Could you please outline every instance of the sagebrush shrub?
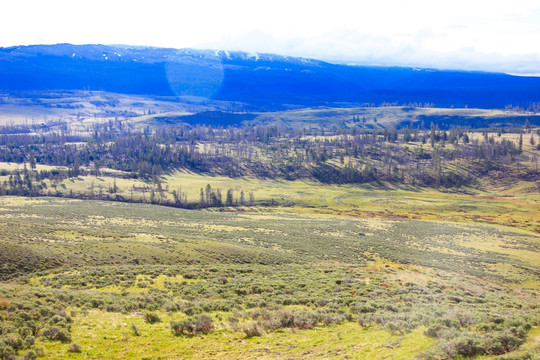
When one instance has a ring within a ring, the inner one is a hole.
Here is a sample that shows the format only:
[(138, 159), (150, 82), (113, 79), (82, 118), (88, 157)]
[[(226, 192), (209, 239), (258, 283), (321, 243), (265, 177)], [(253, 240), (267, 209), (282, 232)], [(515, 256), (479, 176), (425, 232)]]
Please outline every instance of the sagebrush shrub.
[(47, 328), (42, 331), (42, 336), (50, 340), (52, 340), (66, 342), (71, 340), (71, 335), (67, 330), (60, 327), (54, 326), (52, 326)]
[(250, 324), (246, 325), (244, 325), (242, 329), (248, 339), (249, 337), (262, 336), (263, 332), (263, 331), (260, 327), (256, 322), (251, 322)]
[(21, 360), (34, 360), (38, 358), (38, 356), (34, 351), (30, 350), (22, 356)]
[(138, 336), (140, 335), (140, 331), (134, 323), (131, 323), (130, 328), (134, 336)]
[(81, 352), (81, 347), (80, 345), (76, 343), (73, 343), (69, 345), (68, 352), (74, 353), (78, 353)]
[(150, 313), (145, 313), (144, 318), (147, 323), (152, 324), (161, 322), (161, 319), (157, 314), (149, 312)]
[(174, 335), (182, 335), (180, 334), (194, 335), (200, 333), (206, 333), (210, 332), (213, 328), (213, 322), (212, 318), (206, 315), (196, 315), (180, 321), (171, 321), (170, 323), (171, 329)]

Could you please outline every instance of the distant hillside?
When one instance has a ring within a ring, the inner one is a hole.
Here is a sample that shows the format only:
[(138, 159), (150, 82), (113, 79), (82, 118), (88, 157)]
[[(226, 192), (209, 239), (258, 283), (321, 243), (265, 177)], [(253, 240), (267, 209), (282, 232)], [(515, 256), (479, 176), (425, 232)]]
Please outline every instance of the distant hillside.
[(374, 67), (337, 65), (315, 60), (279, 56), (275, 55), (207, 50), (148, 48), (121, 46), (57, 44), (0, 48), (0, 91), (54, 90), (100, 90), (129, 94), (194, 96), (213, 99), (248, 103), (263, 107), (281, 107), (288, 105), (310, 106), (337, 103), (351, 103), (355, 104), (388, 102), (409, 103), (432, 103), (436, 106), (470, 106), (488, 108), (500, 108), (510, 104), (526, 106), (532, 102), (540, 102), (540, 78), (511, 76), (506, 74), (433, 70), (390, 67)]

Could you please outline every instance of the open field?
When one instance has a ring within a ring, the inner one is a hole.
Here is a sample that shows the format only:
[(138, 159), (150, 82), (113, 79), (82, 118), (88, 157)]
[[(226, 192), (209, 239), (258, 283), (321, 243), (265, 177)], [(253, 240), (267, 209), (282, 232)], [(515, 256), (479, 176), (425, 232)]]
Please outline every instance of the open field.
[[(155, 183), (141, 179), (118, 178), (123, 173), (105, 168), (100, 176), (80, 176), (76, 178), (66, 179), (60, 182), (48, 180), (44, 181), (52, 194), (59, 193), (69, 197), (71, 193), (89, 194), (92, 190), (95, 194), (107, 194), (116, 183), (117, 193), (108, 195), (112, 197), (118, 196), (135, 201), (150, 198), (152, 189), (156, 191), (156, 196), (172, 202), (172, 190), (185, 192), (188, 202), (196, 203), (199, 199), (200, 190), (209, 184), (213, 188), (219, 188), (224, 192), (232, 188), (235, 200), (243, 190), (247, 199), (248, 193), (254, 193), (255, 207), (274, 203), (282, 207), (280, 211), (296, 213), (317, 213), (343, 215), (454, 221), (490, 223), (520, 228), (540, 233), (540, 193), (535, 183), (526, 182), (515, 184), (501, 185), (486, 184), (484, 188), (464, 188), (457, 191), (452, 189), (440, 190), (411, 186), (394, 186), (390, 184), (344, 185), (322, 184), (316, 181), (302, 180), (295, 181), (246, 178), (235, 178), (197, 174), (184, 171), (176, 172), (161, 177), (162, 195), (158, 192)], [(21, 164), (5, 163), (0, 165), (0, 170), (23, 169)], [(38, 165), (38, 170), (51, 170), (50, 166)], [(7, 181), (8, 176), (0, 176), (0, 181)], [(262, 211), (275, 211), (270, 208), (266, 208)]]
[(100, 91), (59, 91), (0, 93), (0, 125), (21, 125), (46, 124), (51, 121), (61, 120), (68, 122), (73, 130), (80, 131), (86, 131), (93, 123), (116, 118), (138, 118), (133, 122), (138, 123), (146, 114), (178, 111), (182, 114), (189, 114), (199, 111), (218, 109), (227, 109), (227, 102), (208, 101), (203, 102), (187, 98), (159, 96), (150, 96), (123, 94)]
[[(0, 359), (199, 359), (466, 359), (538, 359), (540, 348), (540, 204), (538, 115), (500, 110), (386, 107), (316, 108), (253, 113), (239, 103), (134, 96), (75, 91), (0, 99), (1, 146), (0, 195)], [(54, 123), (33, 118), (32, 112), (63, 119)]]
[[(470, 225), (414, 220), (334, 216), (326, 214), (307, 214), (193, 211), (153, 206), (42, 198), (27, 201), (23, 198), (1, 198), (3, 223), (5, 237), (4, 246), (11, 246), (21, 254), (35, 253), (38, 264), (71, 265), (117, 265), (133, 263), (134, 257), (142, 264), (211, 263), (218, 260), (227, 263), (252, 263), (267, 264), (339, 261), (352, 264), (365, 265), (379, 258), (398, 263), (419, 265), (502, 279), (519, 283), (522, 276), (530, 276), (527, 280), (536, 280), (536, 248), (540, 240), (540, 236), (486, 225)], [(4, 259), (4, 274), (8, 276), (13, 265), (14, 273), (22, 271), (14, 259)], [(504, 264), (505, 268), (497, 269), (497, 264)], [(404, 243), (406, 248), (398, 250)]]
[[(35, 335), (35, 345), (21, 345), (20, 355), (30, 350), (51, 359), (192, 358), (235, 359), (284, 358), (435, 359), (459, 357), (469, 353), (482, 354), (485, 359), (509, 352), (533, 356), (539, 349), (538, 336), (540, 257), (540, 237), (531, 232), (493, 225), (335, 215), (276, 208), (271, 212), (249, 207), (235, 211), (184, 210), (151, 205), (47, 198), (0, 197), (0, 259), (3, 282), (0, 292), (0, 315), (8, 332), (12, 324), (18, 324), (21, 340)], [(41, 325), (36, 328), (17, 314), (30, 308), (41, 308)]]
[[(324, 127), (328, 129), (355, 126), (378, 129), (404, 126), (412, 123), (418, 125), (423, 121), (427, 129), (432, 121), (438, 124), (470, 126), (474, 127), (511, 126), (522, 126), (527, 119), (536, 126), (540, 125), (540, 116), (536, 113), (511, 110), (480, 109), (472, 108), (449, 108), (390, 106), (376, 107), (351, 104), (347, 107), (318, 107), (265, 112), (255, 111), (250, 112), (250, 107), (241, 103), (184, 97), (131, 95), (99, 91), (70, 91), (25, 92), (9, 94), (0, 94), (0, 125), (46, 124), (51, 121), (60, 120), (67, 121), (72, 130), (83, 132), (88, 130), (93, 123), (106, 121), (117, 118), (125, 119), (136, 127), (169, 125), (182, 123), (183, 116), (214, 111), (224, 120), (228, 119), (227, 113), (222, 111), (235, 111), (241, 114), (252, 114), (252, 124), (276, 124), (298, 129)], [(200, 120), (205, 123), (204, 115)]]
[[(297, 129), (310, 128), (324, 128), (328, 129), (343, 128), (351, 128), (357, 126), (361, 128), (380, 129), (413, 125), (419, 127), (423, 121), (425, 128), (429, 129), (431, 121), (446, 128), (452, 125), (460, 125), (464, 127), (489, 127), (505, 125), (510, 126), (523, 125), (527, 119), (536, 125), (540, 124), (540, 116), (535, 113), (485, 109), (474, 109), (462, 108), (458, 109), (440, 108), (412, 108), (400, 106), (364, 107), (351, 106), (346, 108), (328, 107), (306, 108), (297, 110), (257, 113), (253, 113), (254, 117), (251, 124), (273, 124)], [(182, 123), (185, 115), (190, 115), (176, 112), (166, 112), (158, 114), (150, 115), (132, 118), (132, 122), (154, 126), (158, 126)], [(228, 119), (227, 114), (222, 113), (223, 119)]]

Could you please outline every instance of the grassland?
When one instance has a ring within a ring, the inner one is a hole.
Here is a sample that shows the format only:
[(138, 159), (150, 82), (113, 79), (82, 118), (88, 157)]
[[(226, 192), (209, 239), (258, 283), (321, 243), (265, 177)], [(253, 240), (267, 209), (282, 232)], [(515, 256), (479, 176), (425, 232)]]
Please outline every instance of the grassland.
[[(121, 94), (99, 91), (50, 91), (48, 92), (24, 92), (17, 94), (0, 94), (0, 125), (21, 124), (44, 124), (61, 119), (67, 122), (71, 129), (80, 132), (88, 131), (94, 123), (123, 117), (137, 128), (174, 123), (181, 123), (181, 116), (207, 111), (239, 111), (243, 114), (249, 107), (244, 104), (232, 102), (171, 97), (146, 96)], [(255, 124), (278, 124), (296, 128), (332, 128), (359, 125), (369, 128), (386, 128), (424, 121), (427, 129), (431, 121), (451, 123), (458, 120), (465, 124), (469, 122), (481, 122), (483, 127), (520, 124), (524, 123), (526, 118), (537, 123), (538, 114), (528, 112), (508, 110), (461, 108), (452, 109), (444, 108), (395, 106), (369, 107), (352, 104), (348, 107), (319, 107), (267, 112), (253, 112)], [(353, 122), (353, 117), (358, 118), (357, 122)]]
[[(239, 197), (241, 191), (254, 194), (255, 206), (250, 209), (239, 210), (276, 211), (266, 206), (272, 203), (279, 205), (279, 212), (332, 214), (338, 215), (420, 219), (421, 220), (441, 220), (472, 223), (489, 223), (518, 228), (540, 233), (540, 193), (535, 183), (527, 182), (508, 184), (487, 184), (483, 187), (441, 190), (410, 186), (397, 186), (390, 184), (345, 185), (323, 184), (315, 181), (303, 180), (295, 181), (247, 178), (232, 178), (221, 176), (211, 176), (181, 171), (177, 171), (160, 178), (163, 193), (156, 192), (158, 197), (171, 201), (173, 200), (172, 190), (184, 192), (189, 202), (196, 203), (200, 196), (200, 189), (209, 184), (213, 188), (221, 188), (223, 193), (232, 188), (235, 199)], [(116, 183), (117, 193), (110, 195), (113, 200), (117, 195), (132, 201), (149, 200), (151, 190), (157, 188), (153, 182), (142, 179), (121, 178), (122, 172), (104, 169), (101, 176), (82, 176), (57, 182), (48, 180), (44, 181), (52, 193), (67, 196), (71, 194), (89, 194), (91, 190), (96, 194), (107, 194)], [(22, 169), (22, 164), (0, 164), (0, 169), (11, 170), (15, 168)], [(53, 168), (38, 164), (38, 170)], [(0, 176), (0, 181), (6, 181), (8, 176)]]
[[(338, 128), (344, 126), (351, 127), (356, 126), (378, 129), (407, 125), (411, 123), (420, 124), (423, 120), (427, 129), (431, 121), (438, 122), (444, 121), (449, 124), (459, 120), (464, 124), (481, 122), (483, 127), (498, 126), (502, 124), (509, 125), (516, 123), (524, 123), (526, 118), (536, 118), (537, 114), (513, 111), (486, 109), (476, 109), (462, 108), (458, 109), (440, 108), (412, 108), (400, 106), (368, 107), (330, 107), (302, 108), (303, 109), (258, 113), (254, 113), (255, 117), (252, 123), (259, 124), (277, 124), (283, 126), (300, 129), (307, 128)], [(181, 116), (188, 114), (176, 112), (167, 112), (158, 114), (142, 116), (133, 118), (133, 123), (157, 126), (172, 122), (181, 123)]]
[[(295, 181), (258, 175), (246, 169), (237, 177), (217, 176), (214, 168), (206, 168), (205, 174), (171, 168), (146, 176), (104, 163), (95, 171), (96, 162), (81, 167), (83, 175), (58, 176), (74, 170), (38, 163), (29, 178), (30, 164), (0, 163), (0, 181), (6, 191), (17, 175), (29, 187), (40, 188), (39, 197), (0, 196), (0, 359), (180, 359), (189, 358), (228, 359), (353, 359), (537, 359), (540, 355), (540, 190), (536, 174), (538, 148), (528, 141), (528, 132), (515, 163), (501, 160), (506, 166), (466, 169), (467, 161), (449, 160), (445, 169), (478, 174), (465, 185), (422, 187), (408, 181), (375, 180), (344, 185), (316, 181), (307, 176)], [(308, 145), (352, 137), (339, 131), (348, 127), (387, 128), (428, 119), (451, 122), (457, 119), (493, 124), (519, 122), (531, 114), (513, 113), (498, 110), (385, 107), (379, 108), (308, 109), (256, 114), (255, 124), (280, 124), (299, 136), (294, 140)], [(87, 134), (95, 123), (118, 116), (132, 116), (125, 121), (128, 128), (160, 127), (159, 118), (174, 121), (204, 105), (184, 103), (165, 108), (166, 99), (139, 99), (102, 93), (76, 94), (37, 99), (43, 108), (61, 109), (57, 115), (72, 116), (69, 128), (73, 135)], [(234, 140), (227, 143), (205, 140), (193, 145), (204, 154), (218, 151), (240, 157), (249, 151), (266, 166), (280, 157), (294, 159), (295, 151), (286, 136), (273, 143), (242, 149)], [(204, 207), (200, 191), (209, 185), (224, 194), (231, 189), (235, 206)], [(519, 142), (519, 133), (470, 133), (470, 141), (495, 138)], [(424, 137), (397, 144), (402, 151), (414, 153), (428, 146)], [(361, 169), (362, 156), (329, 158), (328, 164), (337, 168), (354, 163)], [(190, 210), (139, 203), (148, 202), (172, 205), (175, 194), (185, 194)], [(298, 129), (322, 126), (335, 130), (334, 135), (298, 133)], [(391, 172), (380, 153), (372, 159), (371, 167)], [(24, 99), (11, 99), (6, 106), (15, 112), (26, 104)], [(239, 200), (240, 192), (254, 197), (254, 203)], [(457, 150), (458, 143), (441, 143), (441, 148)], [(80, 105), (89, 112), (80, 116), (73, 112)], [(397, 154), (397, 149), (387, 148), (387, 158)], [(72, 142), (73, 149), (84, 144)], [(278, 146), (278, 154), (268, 150)]]
[[(1, 197), (0, 202), (0, 259), (3, 284), (0, 290), (0, 311), (4, 332), (19, 324), (21, 340), (35, 335), (34, 345), (20, 345), (19, 357), (30, 351), (45, 358), (132, 359), (210, 358), (214, 359), (259, 358), (351, 358), (370, 359), (455, 358), (484, 346), (484, 359), (508, 352), (529, 357), (538, 352), (539, 281), (539, 236), (529, 231), (502, 226), (380, 217), (350, 216), (277, 208), (270, 212), (254, 207), (233, 211), (183, 210), (152, 205), (48, 198)], [(202, 315), (210, 317), (212, 324), (208, 332), (174, 335), (170, 324), (183, 321), (195, 325)], [(31, 308), (41, 309), (41, 324), (34, 332), (22, 313), (32, 314)], [(51, 335), (51, 327), (65, 331), (63, 339)], [(509, 339), (508, 348), (492, 345)], [(160, 320), (150, 322), (148, 313)]]
[(0, 125), (19, 124), (43, 124), (60, 119), (68, 122), (72, 128), (81, 131), (87, 130), (93, 122), (111, 119), (121, 116), (143, 116), (148, 112), (175, 111), (185, 111), (186, 103), (179, 104), (175, 99), (110, 93), (99, 91), (48, 91), (44, 92), (24, 92), (17, 94), (0, 94)]
[[(536, 251), (540, 237), (533, 234), (483, 225), (469, 225), (439, 222), (376, 218), (334, 216), (327, 214), (260, 213), (191, 211), (152, 206), (50, 199), (25, 200), (15, 198), (2, 198), (3, 221), (5, 245), (21, 247), (20, 254), (31, 253), (39, 254), (41, 259), (55, 259), (54, 263), (69, 265), (122, 265), (132, 263), (135, 256), (140, 264), (211, 263), (215, 262), (268, 264), (337, 261), (364, 266), (378, 258), (402, 264), (412, 263), (423, 266), (518, 281), (524, 275), (534, 280), (537, 274), (535, 269)], [(522, 274), (514, 278), (492, 270), (492, 265), (498, 263), (511, 264), (511, 270), (503, 272)], [(401, 242), (406, 244), (406, 249), (400, 249)], [(21, 202), (23, 206), (18, 208), (17, 202)]]

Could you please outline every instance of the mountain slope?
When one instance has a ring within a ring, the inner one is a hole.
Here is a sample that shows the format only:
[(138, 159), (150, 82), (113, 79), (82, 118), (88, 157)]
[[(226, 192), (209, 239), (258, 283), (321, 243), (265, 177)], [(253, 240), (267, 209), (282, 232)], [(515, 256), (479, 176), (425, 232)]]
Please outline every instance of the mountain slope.
[(119, 46), (58, 44), (0, 48), (0, 91), (22, 91), (64, 89), (88, 89), (133, 94), (195, 96), (220, 100), (237, 101), (265, 106), (298, 105), (323, 105), (331, 103), (429, 102), (439, 106), (471, 106), (488, 108), (503, 107), (508, 104), (523, 105), (540, 101), (540, 78), (515, 76), (492, 73), (449, 71), (338, 65), (315, 60), (260, 54), (206, 50), (150, 48)]

